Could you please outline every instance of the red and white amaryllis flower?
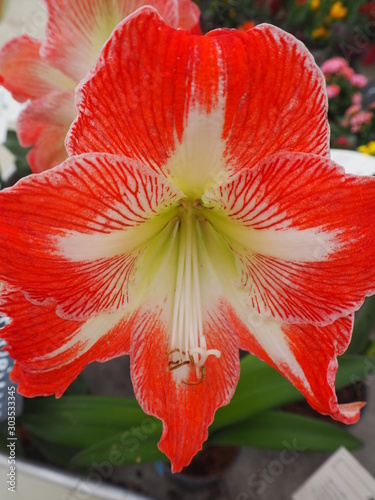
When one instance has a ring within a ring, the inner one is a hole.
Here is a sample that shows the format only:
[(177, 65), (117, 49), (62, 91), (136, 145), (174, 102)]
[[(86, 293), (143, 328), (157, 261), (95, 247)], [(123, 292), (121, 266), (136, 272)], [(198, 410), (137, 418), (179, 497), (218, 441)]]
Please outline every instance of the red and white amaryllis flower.
[(263, 24), (247, 32), (216, 30), (201, 38), (167, 26), (154, 9), (145, 8), (119, 25), (102, 51), (95, 68), (78, 89), (78, 117), (70, 131), (67, 146), (72, 157), (56, 168), (22, 180), (14, 187), (0, 193), (0, 278), (5, 282), (0, 309), (11, 320), (2, 333), (16, 362), (12, 376), (25, 396), (61, 394), (88, 362), (130, 353), (132, 378), (136, 395), (143, 409), (164, 421), (164, 431), (158, 447), (168, 455), (176, 472), (189, 463), (205, 439), (216, 409), (231, 400), (239, 375), (239, 347), (255, 354), (284, 374), (318, 411), (348, 424), (357, 420), (362, 403), (339, 405), (334, 391), (337, 357), (346, 349), (351, 336), (353, 312), (375, 288), (374, 245), (375, 179), (345, 175), (343, 169), (329, 159), (326, 94), (323, 76), (302, 44), (278, 28)]
[(150, 5), (156, 8), (167, 24), (173, 27), (184, 27), (196, 33), (200, 32), (199, 21), (200, 12), (193, 0), (44, 0), (48, 11), (48, 17), (45, 39), (41, 41), (26, 35), (14, 38), (4, 46), (0, 52), (0, 83), (20, 102), (31, 101), (18, 120), (17, 131), (20, 142), (24, 147), (34, 146), (27, 156), (32, 172), (40, 172), (57, 165), (68, 157), (64, 143), (66, 135), (76, 115), (74, 101), (75, 87), (94, 65), (100, 50), (118, 23), (142, 6)]

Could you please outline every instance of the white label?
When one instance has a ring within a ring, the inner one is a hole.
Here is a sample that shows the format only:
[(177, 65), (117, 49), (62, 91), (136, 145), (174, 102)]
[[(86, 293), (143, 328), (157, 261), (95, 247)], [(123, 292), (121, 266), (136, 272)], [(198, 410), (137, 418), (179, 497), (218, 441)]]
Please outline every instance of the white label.
[(328, 459), (292, 496), (292, 500), (375, 500), (375, 480), (363, 466), (343, 447), (342, 447)]

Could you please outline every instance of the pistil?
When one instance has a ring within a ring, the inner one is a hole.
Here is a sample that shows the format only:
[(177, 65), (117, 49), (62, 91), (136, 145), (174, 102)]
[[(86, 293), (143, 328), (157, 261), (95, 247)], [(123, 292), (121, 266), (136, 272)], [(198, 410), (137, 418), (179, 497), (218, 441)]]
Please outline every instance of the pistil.
[(199, 260), (197, 232), (197, 225), (200, 223), (198, 209), (194, 202), (184, 202), (181, 208), (179, 235), (179, 245), (176, 280), (170, 348), (167, 355), (171, 359), (168, 363), (168, 368), (171, 372), (186, 365), (195, 366), (196, 382), (184, 381), (189, 384), (199, 383), (203, 380), (205, 373), (205, 363), (209, 354), (220, 358), (221, 352), (216, 349), (207, 349), (206, 339), (203, 333), (203, 322)]

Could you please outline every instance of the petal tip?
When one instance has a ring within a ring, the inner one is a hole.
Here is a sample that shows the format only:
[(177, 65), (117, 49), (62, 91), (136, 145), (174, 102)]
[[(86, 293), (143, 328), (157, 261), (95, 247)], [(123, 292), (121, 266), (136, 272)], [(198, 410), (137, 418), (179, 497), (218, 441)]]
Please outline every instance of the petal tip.
[(362, 408), (366, 405), (366, 402), (358, 401), (359, 402), (354, 402), (346, 404), (342, 404), (338, 405), (338, 410), (332, 414), (332, 417), (341, 422), (347, 424), (352, 424), (357, 423), (360, 417), (360, 412)]
[(200, 444), (196, 441), (186, 441), (180, 448), (180, 453), (176, 453), (176, 444), (170, 434), (168, 436), (168, 429), (165, 423), (163, 426), (163, 434), (158, 444), (159, 450), (167, 456), (171, 463), (171, 473), (179, 473), (183, 469), (189, 465), (197, 453), (203, 449), (203, 443), (208, 439), (208, 431), (207, 429)]

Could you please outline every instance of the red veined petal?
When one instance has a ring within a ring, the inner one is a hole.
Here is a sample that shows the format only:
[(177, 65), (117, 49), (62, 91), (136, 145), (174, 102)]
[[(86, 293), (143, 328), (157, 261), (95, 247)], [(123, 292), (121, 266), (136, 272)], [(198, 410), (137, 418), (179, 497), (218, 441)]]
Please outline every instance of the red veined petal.
[[(177, 4), (176, 0), (115, 0), (111, 1), (95, 0), (46, 0), (48, 11), (48, 20), (46, 30), (46, 39), (42, 47), (42, 54), (52, 65), (71, 77), (74, 81), (79, 82), (94, 65), (101, 48), (107, 40), (118, 23), (144, 5), (149, 5), (155, 8), (169, 25), (176, 27), (179, 25)], [(188, 16), (188, 11), (185, 7), (184, 11)]]
[(52, 92), (42, 98), (33, 100), (20, 115), (17, 124), (17, 132), (19, 140), (22, 146), (27, 147), (33, 146), (32, 150), (28, 153), (27, 158), (30, 166), (34, 173), (38, 173), (60, 164), (68, 157), (65, 145), (65, 137), (76, 115), (76, 110), (74, 104), (74, 91), (64, 91), (62, 92)]
[[(372, 222), (375, 216), (375, 178), (345, 175), (344, 169), (333, 162), (317, 156), (298, 153), (275, 155), (265, 160), (256, 168), (242, 172), (232, 181), (206, 194), (208, 210), (207, 217), (223, 235), (237, 257), (242, 286), (248, 293), (249, 298), (248, 305), (263, 316), (294, 323), (326, 324), (359, 308), (366, 295), (371, 295), (375, 289), (375, 272), (373, 264), (375, 257), (375, 238)], [(215, 212), (222, 214), (215, 218)]]
[(190, 0), (178, 0), (178, 18), (179, 16), (178, 25), (180, 27), (185, 28), (190, 30), (192, 34), (201, 35), (202, 33), (199, 22), (200, 14), (200, 10), (194, 2)]
[(345, 351), (350, 341), (353, 321), (353, 315), (339, 319), (332, 324), (323, 327), (310, 325), (289, 325), (270, 320), (264, 320), (254, 314), (249, 314), (245, 324), (235, 316), (232, 310), (232, 320), (237, 323), (237, 331), (241, 348), (250, 352), (271, 365), (289, 380), (303, 394), (310, 405), (320, 413), (329, 415), (333, 418), (347, 424), (355, 423), (359, 418), (361, 409), (365, 403), (357, 402), (339, 405), (335, 393), (335, 379), (338, 365), (337, 357)]
[[(324, 79), (307, 50), (291, 36), (276, 28), (264, 25), (244, 33), (233, 30), (216, 30), (204, 37), (197, 37), (184, 30), (175, 30), (167, 26), (154, 10), (144, 8), (126, 22), (119, 25), (102, 51), (96, 66), (79, 87), (77, 99), (79, 113), (66, 142), (70, 155), (91, 151), (104, 151), (141, 159), (158, 172), (162, 172), (183, 189), (183, 183), (189, 183), (188, 189), (200, 183), (200, 188), (216, 184), (242, 168), (255, 166), (261, 159), (278, 151), (300, 151), (328, 155), (327, 103)], [(100, 123), (106, 123), (105, 127), (94, 126)]]
[(14, 98), (20, 102), (41, 97), (54, 90), (75, 89), (75, 83), (58, 70), (50, 66), (40, 55), (41, 42), (27, 35), (23, 35), (9, 41), (0, 51), (0, 80), (2, 85), (11, 92)]
[(103, 361), (130, 352), (130, 335), (135, 316), (123, 313), (103, 315), (90, 319), (86, 322), (65, 320), (56, 315), (54, 304), (43, 306), (36, 306), (27, 301), (22, 293), (9, 291), (2, 289), (0, 297), (0, 314), (11, 318), (11, 322), (0, 331), (8, 345), (6, 349), (15, 361), (15, 365), (11, 374), (11, 379), (19, 384), (18, 391), (26, 397), (55, 395), (59, 398), (87, 364), (93, 361)]
[[(181, 380), (177, 381), (174, 374), (187, 367), (180, 367), (173, 371), (168, 370), (168, 358), (166, 354), (169, 348), (165, 326), (159, 311), (147, 311), (140, 314), (143, 320), (132, 337), (131, 364), (132, 379), (136, 397), (145, 412), (154, 415), (163, 421), (163, 434), (159, 444), (159, 449), (171, 459), (172, 471), (177, 472), (189, 464), (192, 458), (201, 448), (208, 435), (208, 426), (212, 423), (216, 409), (230, 402), (239, 376), (239, 360), (236, 336), (226, 314), (226, 307), (219, 303), (217, 310), (209, 312), (204, 328), (208, 348), (220, 349), (221, 355), (219, 359), (213, 356), (207, 358), (205, 366), (205, 375), (201, 383), (190, 385), (186, 384)], [(196, 375), (194, 367), (186, 373), (186, 381), (195, 382), (201, 379), (203, 373)]]
[(223, 59), (228, 61), (228, 77), (223, 138), (227, 143), (226, 154), (230, 168), (237, 171), (245, 167), (249, 168), (255, 165), (262, 159), (275, 153), (285, 151), (311, 153), (329, 158), (329, 127), (327, 117), (328, 103), (325, 80), (313, 57), (302, 43), (291, 35), (272, 25), (261, 24), (246, 32), (237, 31), (235, 38), (224, 31), (213, 31), (207, 35), (216, 38), (220, 46)]
[(116, 311), (124, 307), (128, 300), (128, 285), (136, 260), (152, 236), (166, 223), (160, 212), (167, 211), (179, 197), (179, 192), (165, 180), (137, 162), (120, 157), (104, 154), (88, 154), (66, 160), (62, 165), (38, 175), (22, 179), (15, 187), (2, 191), (0, 198), (0, 241), (1, 279), (13, 287), (23, 291), (32, 302), (43, 303), (51, 300), (56, 301), (58, 314), (68, 319), (83, 319), (101, 312)]

